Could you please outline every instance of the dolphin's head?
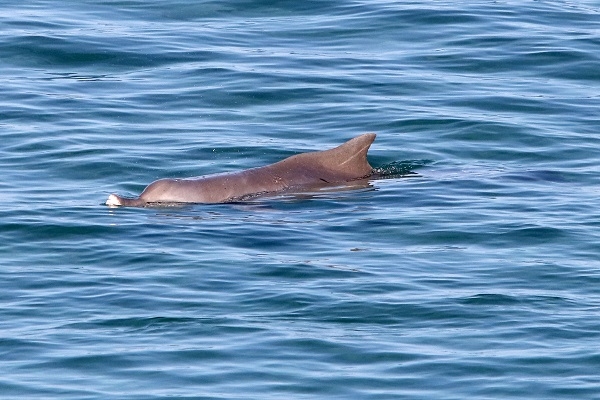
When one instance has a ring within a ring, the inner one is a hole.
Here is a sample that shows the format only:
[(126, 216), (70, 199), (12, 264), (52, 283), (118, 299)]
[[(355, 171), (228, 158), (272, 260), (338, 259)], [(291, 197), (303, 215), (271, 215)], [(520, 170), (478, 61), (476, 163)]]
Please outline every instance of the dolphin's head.
[(118, 196), (114, 194), (110, 194), (105, 204), (110, 207), (117, 207), (122, 205), (122, 204)]
[(115, 194), (110, 194), (105, 204), (110, 207), (131, 206), (141, 206), (145, 204), (145, 202), (139, 198), (127, 198), (121, 197)]

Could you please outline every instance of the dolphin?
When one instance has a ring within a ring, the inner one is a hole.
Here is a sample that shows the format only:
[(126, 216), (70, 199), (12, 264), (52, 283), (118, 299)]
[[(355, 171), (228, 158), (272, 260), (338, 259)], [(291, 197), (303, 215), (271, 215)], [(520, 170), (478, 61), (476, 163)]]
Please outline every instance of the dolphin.
[(170, 179), (160, 179), (151, 183), (137, 198), (127, 198), (112, 194), (107, 198), (106, 205), (111, 207), (126, 206), (144, 207), (156, 203), (222, 203), (240, 201), (262, 195), (286, 191), (300, 191), (318, 186), (339, 184), (369, 177), (373, 174), (373, 169), (367, 160), (367, 151), (377, 136), (373, 133), (368, 133), (356, 137), (333, 149), (298, 154), (273, 164), (241, 171), (190, 178)]

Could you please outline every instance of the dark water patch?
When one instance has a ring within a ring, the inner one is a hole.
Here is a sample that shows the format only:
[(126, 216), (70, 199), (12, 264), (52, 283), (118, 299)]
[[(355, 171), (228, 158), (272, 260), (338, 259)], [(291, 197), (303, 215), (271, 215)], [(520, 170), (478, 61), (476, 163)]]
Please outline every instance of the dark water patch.
[(513, 296), (498, 294), (479, 294), (465, 299), (465, 304), (484, 305), (496, 305), (498, 306), (519, 304), (519, 299)]
[(525, 171), (508, 173), (502, 176), (502, 179), (512, 180), (520, 182), (540, 182), (561, 183), (565, 183), (571, 181), (569, 174), (563, 171), (541, 170), (536, 171), (534, 170), (529, 170)]

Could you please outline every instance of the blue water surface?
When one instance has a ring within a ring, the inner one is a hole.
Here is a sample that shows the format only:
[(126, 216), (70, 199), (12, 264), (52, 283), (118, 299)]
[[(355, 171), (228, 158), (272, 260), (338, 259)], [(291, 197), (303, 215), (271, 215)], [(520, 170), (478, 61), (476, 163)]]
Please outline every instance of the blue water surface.
[[(0, 395), (4, 399), (309, 399), (600, 399), (600, 4), (596, 1), (368, 1), (29, 1), (7, 0), (0, 18)], [(386, 176), (359, 187), (275, 196), (240, 203), (150, 208), (108, 208), (103, 204), (109, 194), (136, 195), (153, 179), (204, 175), (261, 166), (301, 152), (331, 148), (365, 131), (378, 133), (368, 160)]]

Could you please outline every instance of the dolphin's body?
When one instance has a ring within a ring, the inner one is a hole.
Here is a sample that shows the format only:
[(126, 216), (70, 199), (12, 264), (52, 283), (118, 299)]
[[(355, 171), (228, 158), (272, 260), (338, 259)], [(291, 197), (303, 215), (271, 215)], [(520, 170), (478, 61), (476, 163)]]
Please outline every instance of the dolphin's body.
[(338, 184), (368, 177), (374, 173), (366, 158), (368, 150), (377, 135), (371, 133), (358, 136), (335, 148), (329, 150), (312, 152), (295, 155), (273, 164), (237, 172), (182, 179), (160, 179), (148, 185), (138, 198), (126, 198), (111, 194), (106, 202), (107, 206), (136, 206), (141, 207), (157, 203), (221, 203), (241, 200), (260, 195), (285, 191), (296, 191), (326, 184)]

